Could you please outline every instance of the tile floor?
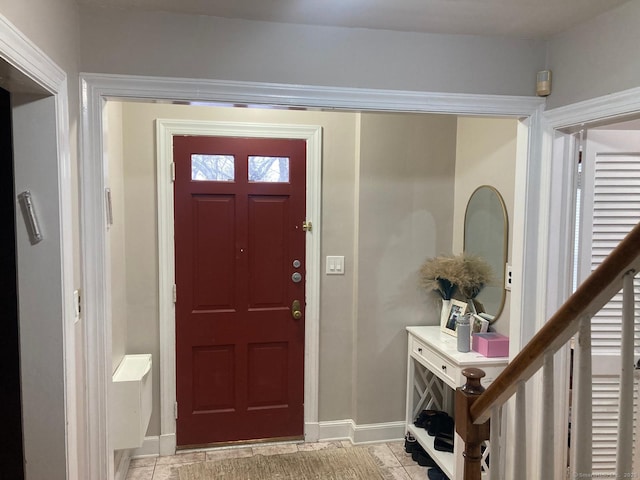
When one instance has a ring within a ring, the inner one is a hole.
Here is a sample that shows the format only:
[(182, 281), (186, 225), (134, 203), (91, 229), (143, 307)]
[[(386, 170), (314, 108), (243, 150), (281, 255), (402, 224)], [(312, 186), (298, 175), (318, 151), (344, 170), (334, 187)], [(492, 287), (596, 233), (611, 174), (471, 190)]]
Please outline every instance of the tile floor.
[[(332, 448), (349, 448), (353, 445), (348, 441), (337, 441), (333, 442), (303, 443), (292, 443), (248, 446), (193, 452), (182, 453), (172, 456), (138, 458), (131, 461), (126, 480), (178, 480), (177, 470), (180, 466), (191, 463), (228, 458), (253, 456), (257, 454), (268, 455), (274, 455), (309, 450)], [(404, 441), (392, 442), (366, 445), (385, 473), (385, 480), (427, 480), (427, 468), (418, 466), (404, 450)]]

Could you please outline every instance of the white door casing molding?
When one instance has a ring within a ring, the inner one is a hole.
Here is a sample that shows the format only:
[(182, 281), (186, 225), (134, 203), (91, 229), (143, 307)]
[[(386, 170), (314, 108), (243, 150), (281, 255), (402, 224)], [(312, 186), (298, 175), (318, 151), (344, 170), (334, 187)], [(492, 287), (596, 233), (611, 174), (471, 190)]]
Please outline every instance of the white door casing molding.
[[(65, 445), (66, 457), (63, 462), (66, 466), (67, 478), (79, 478), (83, 475), (78, 470), (78, 454), (77, 423), (75, 342), (73, 304), (73, 255), (72, 189), (67, 77), (64, 71), (59, 67), (11, 23), (0, 14), (0, 58), (9, 65), (10, 70), (18, 72), (39, 88), (41, 94), (53, 96), (55, 125), (49, 126), (56, 131), (57, 148), (48, 161), (55, 161), (58, 174), (47, 181), (57, 183), (58, 201), (54, 208), (57, 212), (56, 218), (47, 218), (47, 222), (56, 222), (59, 238), (53, 239), (59, 244), (54, 262), (60, 265), (60, 283), (51, 288), (58, 288), (61, 294), (56, 311), (61, 312), (61, 318), (52, 317), (46, 320), (59, 321), (59, 327), (62, 331), (62, 350), (52, 361), (62, 359), (64, 371), (62, 378), (52, 380), (62, 382), (64, 391)], [(50, 442), (60, 442), (60, 438), (48, 438), (45, 432), (39, 431), (36, 439), (31, 438), (29, 430), (25, 428), (24, 435), (25, 452), (46, 459), (46, 451), (42, 450)], [(27, 401), (46, 412), (50, 407), (46, 393), (34, 396), (25, 391), (23, 379), (23, 403)], [(32, 471), (27, 463), (25, 475), (38, 476), (40, 472)], [(29, 344), (26, 349), (35, 351), (39, 346)], [(20, 277), (20, 265), (18, 265), (18, 277)], [(30, 355), (29, 350), (20, 353)], [(14, 161), (21, 161), (16, 157)]]
[(158, 222), (159, 264), (160, 357), (161, 417), (160, 455), (173, 455), (176, 446), (174, 408), (176, 400), (175, 353), (175, 308), (172, 291), (175, 280), (175, 267), (173, 183), (171, 176), (171, 164), (173, 160), (173, 135), (180, 135), (304, 139), (306, 143), (307, 176), (306, 181), (306, 218), (313, 223), (313, 231), (307, 232), (306, 243), (305, 369), (304, 376), (304, 404), (305, 440), (317, 441), (319, 362), (319, 307), (321, 262), (320, 258), (321, 206), (322, 130), (319, 126), (218, 122), (210, 121), (156, 119)]
[[(85, 310), (92, 315), (91, 323), (96, 326), (89, 334), (87, 346), (87, 363), (93, 367), (95, 377), (91, 379), (93, 392), (89, 403), (89, 414), (94, 426), (102, 426), (102, 430), (91, 434), (107, 434), (108, 412), (105, 403), (99, 399), (107, 397), (109, 378), (106, 367), (111, 365), (110, 353), (110, 328), (106, 303), (108, 296), (106, 276), (107, 253), (105, 233), (105, 210), (104, 189), (106, 184), (102, 137), (104, 125), (102, 115), (102, 104), (109, 98), (129, 100), (163, 100), (167, 101), (258, 104), (352, 110), (492, 115), (523, 117), (529, 120), (524, 128), (528, 137), (525, 148), (519, 149), (517, 161), (521, 175), (530, 175), (522, 189), (513, 214), (521, 219), (513, 226), (514, 245), (520, 243), (532, 248), (543, 243), (541, 233), (546, 230), (540, 223), (540, 198), (536, 193), (540, 184), (539, 167), (535, 166), (539, 152), (537, 140), (540, 136), (539, 113), (544, 100), (534, 97), (454, 94), (290, 85), (245, 82), (90, 74), (81, 74), (82, 94), (83, 138), (81, 159), (83, 243), (85, 267), (89, 269), (89, 279), (86, 283)], [(522, 265), (522, 272), (533, 272), (522, 277), (520, 290), (512, 292), (511, 311), (523, 313), (521, 292), (536, 293), (545, 285), (537, 276), (537, 257), (525, 254), (524, 248), (514, 249), (513, 265)], [(92, 444), (92, 456), (104, 459), (102, 475), (97, 475), (95, 480), (108, 478), (107, 461), (111, 455), (106, 440), (98, 440)], [(318, 435), (313, 434), (305, 411), (305, 422), (310, 439)], [(319, 257), (315, 260), (320, 271)], [(531, 317), (536, 312), (527, 312)]]

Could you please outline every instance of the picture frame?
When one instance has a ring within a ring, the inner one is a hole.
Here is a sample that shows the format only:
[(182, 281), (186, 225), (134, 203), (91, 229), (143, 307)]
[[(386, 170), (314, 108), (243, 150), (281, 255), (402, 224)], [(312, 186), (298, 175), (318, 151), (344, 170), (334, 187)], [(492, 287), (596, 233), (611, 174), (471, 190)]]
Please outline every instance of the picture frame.
[(459, 301), (454, 299), (451, 299), (448, 312), (446, 317), (442, 316), (442, 321), (440, 327), (443, 332), (453, 336), (457, 338), (456, 325), (457, 318), (463, 316), (466, 312), (468, 306), (466, 302)]

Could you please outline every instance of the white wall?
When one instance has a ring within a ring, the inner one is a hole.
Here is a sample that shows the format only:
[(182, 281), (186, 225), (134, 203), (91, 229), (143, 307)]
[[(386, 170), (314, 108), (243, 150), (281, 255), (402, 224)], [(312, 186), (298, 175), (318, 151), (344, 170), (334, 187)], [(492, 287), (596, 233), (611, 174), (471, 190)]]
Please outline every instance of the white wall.
[(538, 41), (488, 37), (424, 34), (283, 24), (165, 13), (137, 12), (91, 7), (81, 7), (82, 32), (81, 69), (88, 72), (268, 82), (299, 84), (451, 92), (535, 95), (535, 72), (545, 67), (545, 42)]
[(640, 0), (631, 0), (623, 5), (596, 18), (551, 38), (548, 44), (548, 68), (553, 71), (552, 86), (552, 93), (548, 98), (548, 109), (577, 102), (640, 86), (640, 57), (637, 52), (640, 41)]

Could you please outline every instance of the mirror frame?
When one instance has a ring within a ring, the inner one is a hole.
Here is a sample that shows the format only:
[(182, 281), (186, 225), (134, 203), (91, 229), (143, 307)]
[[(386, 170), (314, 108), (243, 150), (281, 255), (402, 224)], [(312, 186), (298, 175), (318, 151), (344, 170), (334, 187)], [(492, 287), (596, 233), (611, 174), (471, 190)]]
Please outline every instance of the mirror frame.
[(506, 265), (508, 260), (508, 250), (509, 228), (507, 209), (503, 198), (499, 191), (494, 187), (490, 185), (480, 185), (470, 194), (465, 210), (463, 236), (463, 251), (466, 252), (467, 242), (467, 219), (470, 201), (477, 192), (481, 189), (487, 188), (494, 192), (500, 204), (502, 210), (504, 225), (503, 239), (504, 245), (502, 256), (503, 271), (500, 277), (502, 280), (502, 294), (500, 303), (494, 318), (490, 323), (493, 324), (498, 320), (504, 309), (504, 306), (506, 302), (506, 294), (507, 290), (504, 286)]

